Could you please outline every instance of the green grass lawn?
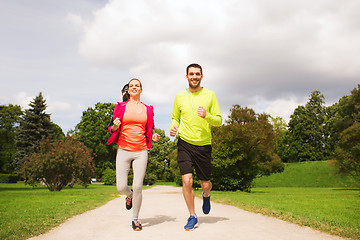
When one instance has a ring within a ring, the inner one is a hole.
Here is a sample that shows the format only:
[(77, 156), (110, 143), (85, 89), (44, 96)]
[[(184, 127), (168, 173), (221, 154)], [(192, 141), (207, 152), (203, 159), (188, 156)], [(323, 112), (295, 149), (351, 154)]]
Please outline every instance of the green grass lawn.
[[(276, 188), (273, 187), (269, 188), (254, 188), (251, 193), (239, 192), (225, 192), (211, 191), (212, 201), (235, 206), (248, 211), (259, 213), (277, 218), (304, 226), (308, 226), (315, 229), (332, 234), (354, 239), (360, 239), (360, 189), (354, 189), (316, 188), (292, 188), (284, 187)], [(201, 197), (201, 191), (197, 191), (197, 196)]]
[(0, 239), (14, 239), (19, 240), (24, 239), (44, 233), (63, 222), (70, 217), (98, 207), (115, 198), (118, 194), (115, 186), (95, 185), (90, 185), (86, 188), (79, 186), (72, 188), (66, 188), (58, 192), (51, 192), (44, 186), (33, 188), (20, 182), (16, 184), (0, 184)]
[(350, 176), (343, 177), (336, 173), (336, 169), (326, 161), (310, 161), (312, 162), (287, 163), (285, 169), (282, 173), (276, 173), (269, 176), (265, 176), (255, 179), (254, 183), (256, 187), (323, 187), (346, 188), (360, 188), (359, 182), (354, 181)]
[[(287, 221), (344, 237), (355, 239), (360, 239), (360, 190), (350, 178), (343, 178), (334, 174), (334, 170), (324, 162), (287, 164), (284, 172), (255, 180), (256, 186), (251, 193), (239, 192), (224, 192), (212, 191), (212, 201), (236, 206), (245, 210), (275, 217)], [(119, 195), (115, 186), (95, 185), (89, 185), (87, 189), (79, 186), (72, 188), (66, 188), (59, 192), (51, 192), (44, 186), (33, 188), (20, 183), (14, 184), (0, 184), (0, 239), (12, 239), (21, 240), (44, 233), (57, 226), (69, 218), (100, 206), (113, 199)], [(196, 191), (197, 196), (201, 197), (201, 191)], [(174, 185), (172, 182), (166, 185)]]
[(255, 179), (254, 184), (256, 187), (251, 190), (251, 193), (237, 192), (212, 192), (212, 200), (218, 202), (232, 205), (253, 212), (261, 213), (265, 215), (273, 216), (283, 220), (310, 227), (325, 232), (354, 239), (360, 239), (360, 192), (359, 183), (348, 177), (344, 177), (337, 174), (335, 169), (325, 161), (316, 161), (312, 162), (287, 163), (284, 172), (270, 175)]

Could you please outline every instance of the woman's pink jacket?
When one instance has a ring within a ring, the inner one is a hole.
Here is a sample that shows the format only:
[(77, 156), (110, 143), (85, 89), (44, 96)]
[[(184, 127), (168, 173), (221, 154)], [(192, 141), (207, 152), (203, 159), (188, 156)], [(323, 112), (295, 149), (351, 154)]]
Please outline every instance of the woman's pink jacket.
[[(152, 131), (154, 128), (154, 118), (153, 106), (148, 106), (145, 104), (147, 111), (147, 122), (145, 128), (145, 132), (147, 147), (150, 151), (152, 144)], [(118, 103), (115, 107), (113, 115), (113, 119), (119, 118), (121, 122), (125, 111), (126, 103), (127, 105), (128, 101), (126, 102), (118, 102)], [(109, 139), (106, 144), (109, 145), (112, 143), (118, 143), (118, 141), (120, 133), (120, 128), (116, 130), (116, 131), (112, 133), (111, 131), (111, 127), (112, 125), (108, 126), (108, 130), (111, 135)]]

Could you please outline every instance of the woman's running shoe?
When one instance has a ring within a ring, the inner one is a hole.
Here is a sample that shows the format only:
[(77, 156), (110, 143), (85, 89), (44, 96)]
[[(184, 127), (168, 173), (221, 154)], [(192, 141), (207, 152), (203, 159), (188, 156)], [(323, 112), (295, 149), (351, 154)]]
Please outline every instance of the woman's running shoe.
[(126, 197), (126, 209), (129, 210), (132, 208), (132, 197)]
[(142, 226), (140, 221), (138, 219), (134, 219), (133, 221), (132, 219), (132, 227), (134, 231), (140, 231), (142, 230)]

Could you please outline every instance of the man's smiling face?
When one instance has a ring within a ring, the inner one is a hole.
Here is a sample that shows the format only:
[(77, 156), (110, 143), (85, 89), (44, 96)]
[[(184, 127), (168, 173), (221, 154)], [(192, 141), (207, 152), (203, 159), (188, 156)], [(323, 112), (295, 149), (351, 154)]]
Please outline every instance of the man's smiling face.
[(200, 84), (203, 76), (202, 75), (201, 70), (200, 68), (190, 67), (186, 76), (188, 80), (189, 84), (189, 88), (195, 90), (200, 88)]

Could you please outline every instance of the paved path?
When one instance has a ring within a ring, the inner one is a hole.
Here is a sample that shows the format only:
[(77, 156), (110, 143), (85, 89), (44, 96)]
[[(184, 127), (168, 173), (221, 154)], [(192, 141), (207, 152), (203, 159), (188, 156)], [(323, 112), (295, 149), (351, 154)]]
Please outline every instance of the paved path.
[(199, 223), (199, 227), (193, 231), (189, 232), (184, 231), (183, 227), (188, 217), (187, 210), (180, 188), (168, 186), (156, 186), (143, 192), (143, 204), (140, 214), (140, 218), (143, 224), (143, 231), (137, 232), (133, 231), (131, 227), (131, 211), (126, 210), (124, 196), (122, 196), (109, 202), (105, 205), (96, 209), (74, 217), (68, 220), (58, 227), (43, 235), (30, 239), (34, 240), (111, 240), (115, 239), (130, 240), (154, 239), (187, 240), (195, 239), (218, 240), (222, 239), (253, 240), (328, 240), (343, 239), (338, 237), (333, 236), (313, 230), (307, 227), (302, 227), (273, 218), (245, 211), (235, 207), (220, 204), (212, 203), (212, 208), (209, 215), (204, 215), (201, 210), (202, 200), (197, 198), (195, 202)]

